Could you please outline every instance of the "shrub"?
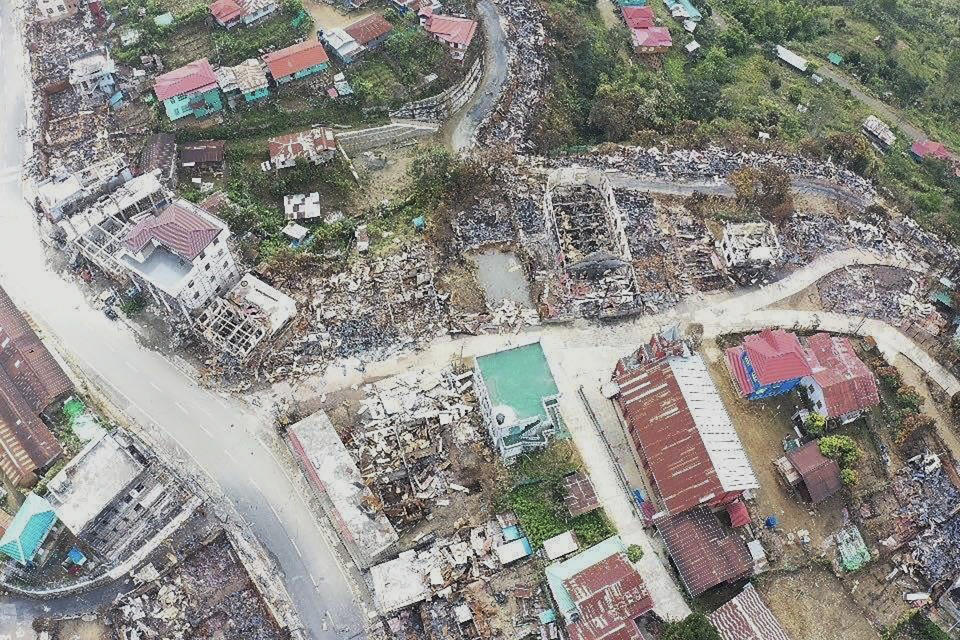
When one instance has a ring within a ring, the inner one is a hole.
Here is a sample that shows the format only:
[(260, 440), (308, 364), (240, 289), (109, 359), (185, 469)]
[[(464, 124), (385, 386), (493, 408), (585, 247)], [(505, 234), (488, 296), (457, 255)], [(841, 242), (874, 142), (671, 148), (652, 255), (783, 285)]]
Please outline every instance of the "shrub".
[(902, 384), (902, 377), (899, 371), (896, 367), (887, 365), (877, 368), (877, 375), (882, 385), (887, 388), (892, 390), (896, 390), (900, 388)]
[(643, 549), (638, 545), (634, 544), (630, 544), (627, 549), (627, 555), (629, 560), (634, 563), (639, 561), (643, 557), (644, 553)]
[(850, 487), (856, 485), (859, 481), (859, 475), (857, 471), (853, 469), (846, 468), (841, 470), (840, 477), (845, 486)]
[(827, 457), (837, 461), (841, 468), (846, 469), (853, 467), (862, 459), (863, 453), (854, 440), (848, 436), (840, 435), (823, 437), (819, 443), (819, 447), (822, 454)]
[(804, 421), (804, 428), (811, 436), (820, 436), (825, 432), (826, 426), (826, 418), (824, 415), (817, 413), (810, 413)]
[(899, 408), (918, 413), (924, 402), (924, 400), (917, 390), (911, 386), (903, 386), (898, 389), (897, 394), (897, 401)]
[(895, 445), (902, 446), (916, 436), (921, 435), (932, 430), (935, 426), (936, 422), (930, 415), (915, 413), (910, 413), (904, 417), (895, 437)]
[(667, 623), (661, 636), (661, 640), (722, 640), (718, 632), (707, 617), (700, 613), (692, 613), (681, 621)]

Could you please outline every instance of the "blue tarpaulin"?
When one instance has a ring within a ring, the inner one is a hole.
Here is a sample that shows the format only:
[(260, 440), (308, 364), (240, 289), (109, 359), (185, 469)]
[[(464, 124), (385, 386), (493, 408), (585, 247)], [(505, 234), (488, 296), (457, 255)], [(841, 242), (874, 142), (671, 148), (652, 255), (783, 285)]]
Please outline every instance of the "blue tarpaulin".
[(68, 553), (68, 560), (72, 563), (78, 566), (82, 566), (87, 560), (86, 556), (78, 549), (74, 546)]

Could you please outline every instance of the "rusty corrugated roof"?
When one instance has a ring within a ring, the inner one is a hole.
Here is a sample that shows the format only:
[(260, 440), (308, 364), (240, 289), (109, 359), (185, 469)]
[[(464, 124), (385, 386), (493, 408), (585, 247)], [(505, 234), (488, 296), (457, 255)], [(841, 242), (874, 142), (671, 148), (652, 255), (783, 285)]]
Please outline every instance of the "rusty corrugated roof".
[(590, 478), (585, 472), (576, 472), (565, 477), (563, 481), (564, 495), (564, 503), (571, 516), (575, 517), (596, 510), (600, 505)]
[(825, 411), (827, 417), (832, 418), (879, 405), (880, 401), (876, 380), (872, 372), (857, 356), (849, 339), (845, 337), (833, 337), (826, 333), (819, 333), (807, 339), (810, 361), (813, 372), (813, 378), (822, 389), (826, 406)]
[(817, 503), (827, 499), (836, 493), (842, 485), (838, 463), (822, 455), (819, 448), (819, 439), (807, 443), (798, 449), (788, 452), (785, 456), (801, 476), (813, 503)]
[(791, 640), (779, 621), (762, 600), (752, 584), (748, 583), (742, 592), (709, 615), (709, 619), (723, 640)]
[(570, 640), (639, 640), (641, 636), (634, 620), (653, 608), (653, 600), (642, 578), (634, 566), (630, 564), (625, 554), (621, 552), (612, 555), (600, 562), (589, 567), (567, 579), (564, 584), (579, 613), (579, 621), (567, 626)]

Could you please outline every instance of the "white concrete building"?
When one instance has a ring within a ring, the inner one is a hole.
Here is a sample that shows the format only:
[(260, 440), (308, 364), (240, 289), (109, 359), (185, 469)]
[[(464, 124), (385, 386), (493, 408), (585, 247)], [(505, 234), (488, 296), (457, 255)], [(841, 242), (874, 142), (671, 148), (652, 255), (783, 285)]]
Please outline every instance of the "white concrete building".
[(248, 272), (223, 298), (214, 298), (211, 303), (198, 317), (198, 326), (206, 339), (223, 351), (242, 359), (247, 357), (262, 342), (284, 328), (296, 314), (296, 304), (293, 299)]
[(93, 163), (76, 173), (49, 177), (36, 185), (37, 207), (51, 222), (56, 222), (66, 215), (70, 215), (92, 200), (116, 188), (134, 177), (122, 155), (117, 154)]
[(239, 271), (228, 244), (230, 232), (225, 223), (188, 201), (178, 199), (157, 214), (150, 214), (135, 220), (124, 236), (119, 260), (130, 273), (138, 284), (147, 290), (154, 300), (170, 312), (180, 312), (192, 326), (191, 312), (204, 306), (214, 297), (223, 293), (239, 279)]
[(53, 21), (76, 15), (79, 9), (79, 0), (37, 0), (36, 7), (40, 17), (38, 19), (41, 21)]

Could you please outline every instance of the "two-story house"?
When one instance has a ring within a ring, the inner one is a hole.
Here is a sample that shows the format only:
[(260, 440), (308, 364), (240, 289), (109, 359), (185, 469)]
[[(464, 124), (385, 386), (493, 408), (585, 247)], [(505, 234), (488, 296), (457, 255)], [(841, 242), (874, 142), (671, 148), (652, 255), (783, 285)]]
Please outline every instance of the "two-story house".
[(795, 334), (781, 329), (765, 329), (759, 333), (746, 336), (741, 346), (729, 348), (725, 353), (727, 366), (741, 395), (750, 399), (764, 398), (784, 394), (795, 388), (803, 377), (812, 374), (806, 351)]
[(216, 75), (208, 59), (203, 58), (161, 75), (157, 77), (154, 88), (157, 98), (163, 102), (168, 117), (172, 120), (178, 120), (182, 118), (192, 116), (199, 119), (223, 110), (222, 99)]
[(124, 235), (119, 260), (130, 273), (137, 284), (148, 292), (155, 301), (172, 313), (179, 312), (192, 324), (191, 312), (206, 305), (211, 298), (223, 293), (239, 279), (239, 271), (227, 242), (231, 234), (226, 224), (196, 205), (184, 200), (176, 200), (158, 213), (152, 213), (136, 219)]
[(477, 21), (470, 19), (438, 14), (434, 14), (432, 8), (424, 7), (418, 12), (421, 26), (436, 40), (447, 47), (452, 58), (456, 60), (463, 60), (467, 50), (477, 30)]

